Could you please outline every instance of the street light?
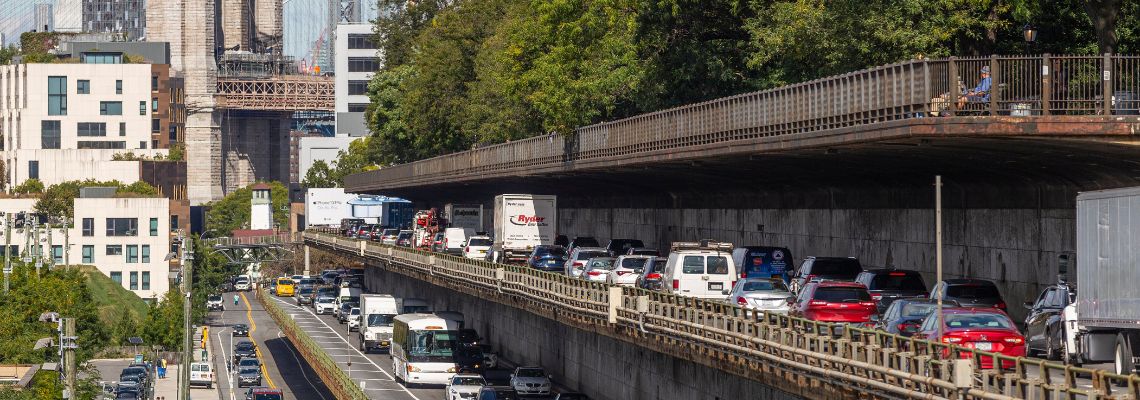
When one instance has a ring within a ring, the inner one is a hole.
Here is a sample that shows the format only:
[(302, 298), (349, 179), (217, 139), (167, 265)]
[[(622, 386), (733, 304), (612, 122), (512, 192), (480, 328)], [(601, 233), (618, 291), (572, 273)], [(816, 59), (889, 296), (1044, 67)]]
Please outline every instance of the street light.
[(1026, 53), (1028, 54), (1031, 47), (1035, 42), (1037, 38), (1038, 31), (1035, 27), (1028, 23), (1023, 26), (1023, 38), (1026, 44)]

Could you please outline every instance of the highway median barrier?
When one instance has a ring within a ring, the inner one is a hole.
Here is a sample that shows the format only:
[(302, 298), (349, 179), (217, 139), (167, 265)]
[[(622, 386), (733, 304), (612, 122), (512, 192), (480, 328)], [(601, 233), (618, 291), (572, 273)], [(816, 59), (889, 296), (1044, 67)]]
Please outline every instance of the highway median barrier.
[(367, 396), (357, 383), (343, 370), (336, 363), (328, 354), (323, 351), (321, 346), (296, 324), (292, 317), (288, 315), (271, 299), (267, 299), (262, 289), (257, 291), (256, 297), (266, 311), (274, 320), (302, 357), (318, 375), (335, 397), (339, 400), (368, 400)]

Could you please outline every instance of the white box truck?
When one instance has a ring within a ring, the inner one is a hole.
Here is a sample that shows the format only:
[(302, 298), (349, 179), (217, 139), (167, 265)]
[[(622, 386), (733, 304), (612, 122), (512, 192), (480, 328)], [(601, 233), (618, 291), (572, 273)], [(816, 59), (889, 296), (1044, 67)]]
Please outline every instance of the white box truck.
[(351, 210), (348, 202), (356, 197), (356, 194), (345, 193), (343, 188), (311, 188), (306, 191), (305, 198), (305, 229), (312, 227), (326, 227), (339, 228), (342, 219), (351, 217)]
[(359, 332), (360, 350), (366, 353), (374, 349), (383, 350), (389, 349), (393, 332), (393, 320), (398, 313), (397, 300), (390, 294), (361, 294), (360, 299), (361, 321)]
[(469, 228), (477, 232), (483, 232), (483, 207), (480, 203), (475, 205), (453, 204), (449, 203), (444, 205), (444, 216), (448, 221), (451, 228)]
[(1066, 360), (1075, 364), (1113, 361), (1115, 373), (1128, 374), (1133, 372), (1140, 356), (1140, 289), (1136, 288), (1140, 280), (1140, 251), (1136, 251), (1140, 238), (1140, 187), (1133, 187), (1079, 193), (1076, 202), (1076, 300), (1063, 310), (1064, 343), (1061, 351)]
[(557, 197), (552, 195), (509, 194), (495, 196), (494, 207), (494, 242), (491, 252), (492, 260), (498, 262), (524, 262), (536, 246), (553, 244), (557, 233)]

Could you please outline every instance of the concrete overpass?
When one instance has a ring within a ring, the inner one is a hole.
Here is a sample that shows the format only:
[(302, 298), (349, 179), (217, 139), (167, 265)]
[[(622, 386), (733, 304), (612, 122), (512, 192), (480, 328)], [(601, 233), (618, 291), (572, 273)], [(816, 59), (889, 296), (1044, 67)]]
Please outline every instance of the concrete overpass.
[[(744, 94), (580, 128), (570, 134), (537, 137), (353, 175), (346, 180), (347, 191), (401, 196), (428, 206), (460, 201), (489, 204), (494, 194), (516, 192), (560, 195), (559, 233), (602, 238), (633, 237), (664, 250), (672, 241), (713, 238), (741, 245), (763, 244), (788, 246), (798, 260), (805, 256), (857, 256), (867, 266), (893, 266), (923, 271), (929, 285), (934, 284), (934, 175), (944, 178), (946, 277), (978, 277), (997, 281), (1009, 305), (1032, 299), (1057, 276), (1057, 256), (1074, 251), (1074, 207), (1078, 191), (1140, 184), (1140, 159), (1136, 151), (1140, 114), (1138, 65), (1132, 57), (1044, 57), (999, 57), (911, 61), (761, 92)], [(971, 88), (982, 66), (993, 71), (993, 95), (957, 109), (955, 81)], [(1016, 319), (1025, 315), (1020, 307), (1009, 308)]]

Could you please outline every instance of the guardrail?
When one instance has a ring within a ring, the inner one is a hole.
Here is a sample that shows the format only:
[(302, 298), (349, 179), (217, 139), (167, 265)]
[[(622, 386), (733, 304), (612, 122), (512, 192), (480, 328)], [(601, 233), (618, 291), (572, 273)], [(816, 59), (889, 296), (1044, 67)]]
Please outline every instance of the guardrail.
[[(761, 371), (771, 366), (777, 371), (791, 371), (832, 384), (875, 393), (885, 397), (924, 398), (969, 398), (999, 400), (1018, 398), (1055, 399), (1140, 398), (1140, 375), (1119, 375), (1097, 370), (1073, 367), (1036, 359), (1011, 357), (947, 344), (909, 338), (876, 330), (818, 322), (779, 314), (758, 313), (730, 304), (581, 280), (524, 267), (499, 264), (345, 238), (325, 233), (305, 232), (305, 243), (379, 262), (394, 271), (422, 279), (430, 279), (489, 298), (502, 295), (525, 300), (532, 312), (556, 309), (573, 317), (571, 321), (611, 330), (655, 351), (668, 347), (672, 354), (697, 354), (721, 361), (712, 366), (724, 369), (739, 368)], [(968, 373), (969, 381), (954, 380), (955, 370)], [(667, 347), (655, 347), (643, 340), (648, 335)], [(982, 360), (992, 361), (993, 369), (981, 370)]]
[(204, 243), (207, 247), (212, 248), (216, 246), (243, 246), (256, 245), (279, 244), (296, 244), (302, 241), (300, 233), (282, 233), (273, 235), (240, 237), (225, 237), (205, 239)]
[(262, 289), (257, 289), (257, 300), (274, 320), (303, 358), (314, 370), (336, 398), (340, 400), (368, 400), (367, 396), (361, 388), (323, 351), (323, 347), (315, 341), (272, 301), (266, 299)]
[[(346, 177), (346, 187), (358, 192), (411, 185), (447, 182), (457, 177), (484, 177), (497, 172), (521, 172), (561, 168), (588, 161), (624, 159), (628, 157), (742, 141), (760, 141), (824, 131), (949, 115), (1026, 117), (1060, 115), (1112, 116), (1140, 114), (1140, 57), (1116, 55), (1092, 56), (1045, 56), (973, 57), (907, 61), (757, 92), (742, 94), (577, 128), (569, 135), (545, 135), (441, 156)], [(964, 96), (979, 83), (982, 67), (990, 69), (991, 90), (984, 96)]]

